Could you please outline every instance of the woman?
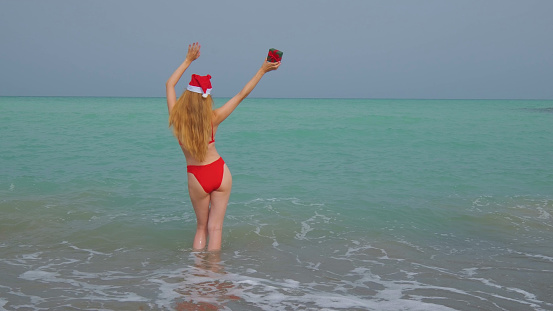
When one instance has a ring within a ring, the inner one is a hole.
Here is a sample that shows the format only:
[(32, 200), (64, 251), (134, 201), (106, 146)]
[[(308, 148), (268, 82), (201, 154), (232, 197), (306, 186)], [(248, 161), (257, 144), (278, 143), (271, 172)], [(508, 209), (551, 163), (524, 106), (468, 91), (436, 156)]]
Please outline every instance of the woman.
[(258, 83), (265, 73), (278, 69), (281, 63), (273, 63), (265, 61), (253, 78), (245, 85), (243, 89), (220, 108), (213, 110), (212, 105), (210, 75), (204, 76), (193, 75), (190, 83), (179, 99), (176, 98), (175, 87), (183, 74), (193, 61), (200, 57), (200, 46), (197, 42), (188, 46), (188, 52), (185, 60), (175, 71), (166, 83), (166, 91), (169, 114), (169, 124), (178, 140), (187, 162), (188, 188), (190, 197), (197, 219), (197, 227), (192, 249), (202, 250), (207, 246), (208, 252), (221, 249), (223, 223), (232, 185), (232, 178), (229, 169), (215, 148), (214, 139), (218, 127), (250, 93)]

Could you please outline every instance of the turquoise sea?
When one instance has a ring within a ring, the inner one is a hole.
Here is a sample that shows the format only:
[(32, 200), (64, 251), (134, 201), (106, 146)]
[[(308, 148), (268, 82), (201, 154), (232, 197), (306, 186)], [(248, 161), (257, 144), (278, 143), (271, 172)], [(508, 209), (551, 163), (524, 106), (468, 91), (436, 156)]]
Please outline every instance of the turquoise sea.
[[(553, 310), (553, 101), (527, 100), (385, 100), (347, 99), (247, 99), (219, 128), (215, 142), (233, 175), (233, 190), (225, 221), (221, 253), (191, 252), (196, 219), (187, 195), (185, 158), (168, 128), (166, 100), (158, 98), (0, 97), (0, 310)], [(216, 107), (226, 100), (215, 98)]]

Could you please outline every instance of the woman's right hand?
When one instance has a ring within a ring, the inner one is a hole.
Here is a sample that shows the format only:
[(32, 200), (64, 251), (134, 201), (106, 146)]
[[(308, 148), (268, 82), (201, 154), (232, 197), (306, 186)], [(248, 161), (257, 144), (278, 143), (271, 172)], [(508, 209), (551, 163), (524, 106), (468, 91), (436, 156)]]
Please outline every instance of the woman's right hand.
[(187, 61), (192, 62), (200, 57), (200, 51), (201, 45), (197, 42), (192, 44), (188, 46), (188, 52), (186, 58)]

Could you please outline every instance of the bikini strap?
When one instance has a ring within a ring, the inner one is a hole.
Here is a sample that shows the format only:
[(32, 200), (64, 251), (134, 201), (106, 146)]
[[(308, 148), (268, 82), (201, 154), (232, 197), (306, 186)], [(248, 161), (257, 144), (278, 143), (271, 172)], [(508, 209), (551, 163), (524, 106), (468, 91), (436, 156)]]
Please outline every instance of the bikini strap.
[(213, 123), (211, 123), (211, 124), (212, 129), (211, 138), (212, 138), (210, 142), (208, 143), (213, 143), (214, 141), (213, 125)]

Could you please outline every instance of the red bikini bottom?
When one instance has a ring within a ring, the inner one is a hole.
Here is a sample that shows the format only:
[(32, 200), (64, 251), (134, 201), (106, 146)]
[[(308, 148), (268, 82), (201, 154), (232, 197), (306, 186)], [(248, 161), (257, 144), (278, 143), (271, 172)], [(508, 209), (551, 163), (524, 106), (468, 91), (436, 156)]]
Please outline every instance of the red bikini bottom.
[(192, 173), (196, 178), (206, 193), (210, 193), (218, 189), (221, 185), (223, 177), (225, 163), (221, 157), (213, 162), (206, 165), (196, 166), (198, 165), (187, 165), (187, 173)]

